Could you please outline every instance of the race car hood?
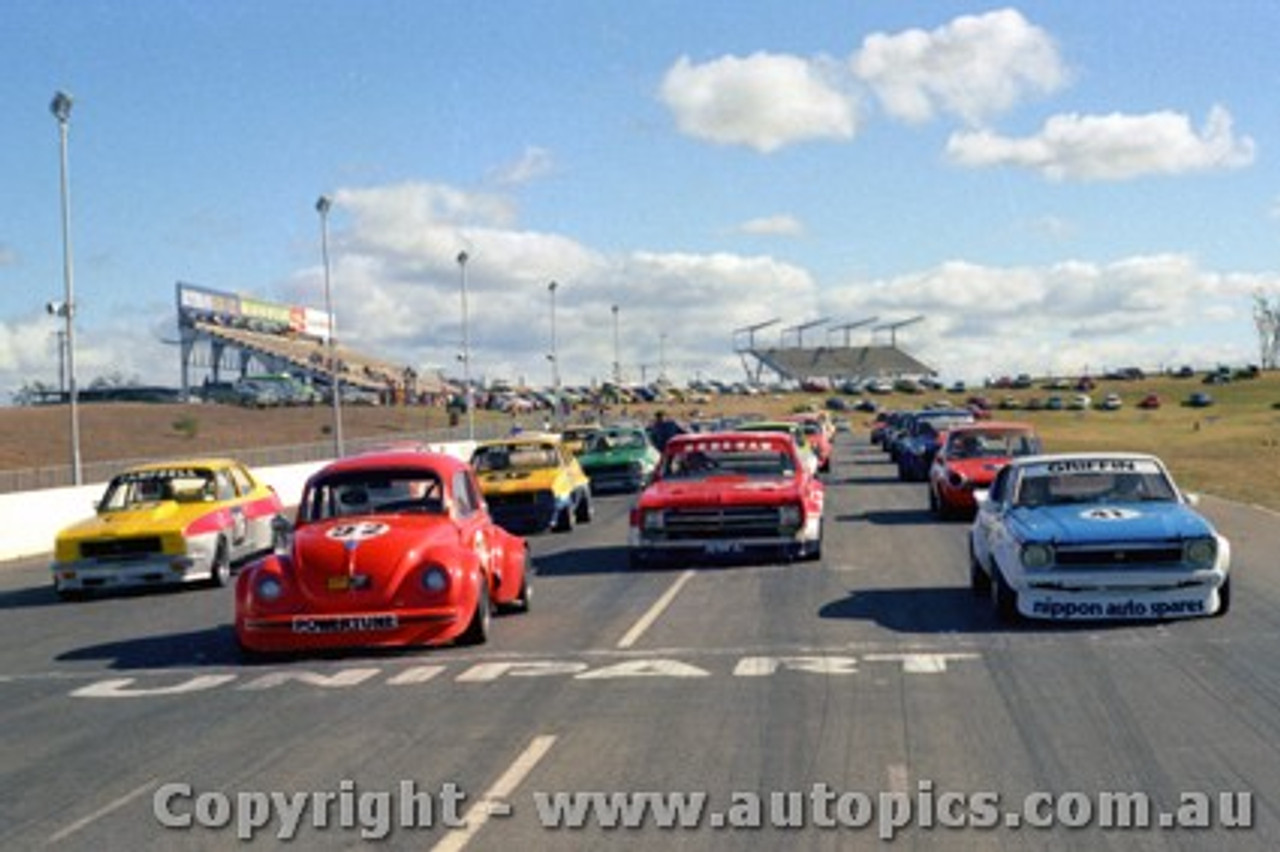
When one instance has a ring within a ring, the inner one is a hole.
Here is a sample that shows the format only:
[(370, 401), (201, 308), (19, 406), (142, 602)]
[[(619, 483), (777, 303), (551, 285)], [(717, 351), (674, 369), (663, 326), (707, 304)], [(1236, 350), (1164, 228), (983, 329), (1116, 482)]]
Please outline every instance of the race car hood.
[(643, 448), (625, 447), (580, 454), (579, 462), (584, 469), (605, 465), (614, 465), (635, 462), (652, 464), (656, 462), (656, 458), (652, 458)]
[(962, 476), (969, 482), (978, 487), (984, 487), (991, 484), (1000, 468), (1009, 462), (1009, 458), (980, 458), (976, 459), (960, 459), (948, 460), (946, 465), (948, 473), (955, 472)]
[(128, 510), (105, 512), (79, 522), (61, 531), (58, 538), (65, 541), (110, 538), (124, 538), (142, 535), (159, 535), (167, 533), (180, 533), (192, 522), (208, 512), (208, 507), (184, 506), (172, 501), (158, 501), (153, 503), (141, 504)]
[(646, 509), (679, 506), (685, 507), (718, 505), (769, 504), (793, 501), (799, 497), (799, 490), (795, 481), (789, 478), (752, 478), (741, 476), (715, 476), (704, 479), (691, 481), (660, 481), (650, 486), (642, 495), (641, 506)]
[(378, 516), (372, 515), (337, 519), (305, 526), (295, 531), (292, 550), (295, 578), (305, 595), (313, 600), (331, 600), (349, 598), (358, 588), (360, 604), (384, 603), (390, 600), (403, 583), (415, 581), (416, 569), (432, 561), (450, 568), (446, 560), (459, 551), (457, 530), (447, 518), (427, 515)]
[(1012, 509), (1009, 520), (1017, 524), (1023, 541), (1081, 544), (1180, 540), (1212, 536), (1213, 529), (1207, 520), (1185, 505), (1174, 501), (1074, 504), (1043, 507), (1025, 507)]

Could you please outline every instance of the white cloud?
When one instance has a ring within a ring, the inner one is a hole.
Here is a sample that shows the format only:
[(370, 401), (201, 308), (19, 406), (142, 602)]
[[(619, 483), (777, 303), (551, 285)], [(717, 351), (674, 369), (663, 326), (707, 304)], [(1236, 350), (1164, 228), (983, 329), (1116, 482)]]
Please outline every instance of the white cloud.
[(1208, 170), (1239, 168), (1249, 165), (1254, 159), (1254, 141), (1249, 137), (1235, 137), (1230, 113), (1222, 106), (1214, 106), (1199, 133), (1185, 115), (1168, 111), (1138, 115), (1114, 114), (1095, 116), (1070, 114), (1051, 117), (1037, 135), (1020, 139), (1003, 136), (988, 130), (955, 133), (948, 142), (947, 155), (952, 162), (968, 167), (1012, 166), (1034, 170), (1055, 181), (1119, 181), (1151, 175), (1169, 175)]
[(551, 173), (555, 167), (554, 160), (550, 152), (544, 149), (530, 146), (526, 149), (518, 160), (494, 171), (491, 179), (499, 186), (518, 186), (530, 183)]
[(729, 55), (697, 66), (684, 56), (667, 71), (661, 86), (660, 97), (674, 115), (680, 131), (690, 136), (723, 145), (745, 145), (766, 154), (794, 142), (817, 139), (850, 139), (856, 132), (855, 108), (849, 96), (838, 87), (833, 69), (822, 61), (760, 52), (744, 58)]
[[(878, 315), (884, 320), (923, 313), (927, 321), (904, 331), (898, 343), (949, 375), (969, 377), (1022, 371), (1067, 373), (1130, 364), (1152, 367), (1167, 363), (1253, 360), (1256, 341), (1239, 335), (1250, 323), (1251, 293), (1276, 290), (1280, 279), (1244, 274), (1223, 274), (1199, 268), (1192, 259), (1180, 254), (1129, 257), (1109, 264), (1067, 261), (1046, 267), (1000, 268), (953, 261), (921, 272), (878, 281), (846, 285), (822, 307), (825, 313), (855, 317)], [(1222, 342), (1205, 344), (1205, 337)]]
[(1016, 9), (1005, 9), (975, 16), (962, 16), (933, 31), (913, 29), (894, 34), (875, 34), (866, 38), (849, 63), (855, 76), (870, 87), (889, 116), (911, 122), (923, 122), (943, 111), (973, 123), (1006, 111), (1028, 97), (1052, 93), (1066, 85), (1068, 74), (1055, 44), (1046, 32), (1032, 24)]
[(798, 236), (804, 233), (804, 225), (800, 220), (790, 214), (779, 214), (771, 216), (751, 219), (738, 225), (736, 230), (744, 234), (770, 236)]
[(16, 265), (18, 261), (18, 256), (16, 251), (7, 245), (0, 244), (0, 267), (11, 266)]

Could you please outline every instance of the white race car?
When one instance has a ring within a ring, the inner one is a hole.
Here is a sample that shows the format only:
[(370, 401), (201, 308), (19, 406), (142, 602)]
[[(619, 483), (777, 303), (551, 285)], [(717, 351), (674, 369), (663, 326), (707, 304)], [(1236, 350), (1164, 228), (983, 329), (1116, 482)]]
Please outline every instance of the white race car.
[(1196, 499), (1179, 491), (1160, 459), (1143, 453), (1032, 455), (1015, 459), (1000, 471), (989, 490), (977, 492), (978, 511), (970, 531), (971, 586), (976, 594), (989, 595), (998, 616), (1009, 621), (1018, 617), (1061, 620), (1106, 619), (1159, 619), (1226, 614), (1230, 605), (1230, 544), (1194, 507)]

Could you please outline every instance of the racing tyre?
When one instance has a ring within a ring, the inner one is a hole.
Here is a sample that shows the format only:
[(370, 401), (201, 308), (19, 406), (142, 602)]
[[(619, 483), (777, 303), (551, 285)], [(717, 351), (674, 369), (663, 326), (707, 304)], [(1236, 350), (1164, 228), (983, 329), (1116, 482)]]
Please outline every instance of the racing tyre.
[(490, 626), (491, 610), (489, 592), (487, 580), (482, 573), (478, 580), (477, 599), (475, 608), (468, 626), (458, 639), (458, 644), (470, 646), (476, 646), (484, 644), (487, 640)]
[(574, 520), (579, 523), (589, 523), (593, 518), (593, 506), (591, 497), (589, 491), (584, 489), (580, 495), (580, 498), (574, 510)]
[(991, 597), (994, 612), (1000, 622), (1007, 624), (1015, 623), (1019, 618), (1017, 606), (1017, 593), (1009, 585), (1000, 572), (998, 568), (994, 568), (990, 579)]
[(210, 577), (208, 582), (211, 587), (222, 587), (227, 585), (231, 576), (231, 566), (229, 549), (225, 539), (219, 539), (212, 564)]
[(808, 549), (803, 558), (807, 561), (820, 561), (822, 556), (822, 548), (823, 534), (821, 524), (816, 539), (810, 544)]
[(85, 590), (79, 589), (67, 589), (59, 587), (55, 584), (54, 589), (55, 593), (60, 600), (68, 602), (82, 601), (87, 599), (88, 594)]
[(981, 566), (977, 560), (971, 549), (969, 562), (970, 564), (970, 586), (972, 593), (976, 596), (987, 596), (991, 594), (991, 578)]
[(1229, 612), (1231, 605), (1231, 580), (1228, 576), (1219, 589), (1219, 606), (1212, 617), (1220, 617), (1225, 615)]

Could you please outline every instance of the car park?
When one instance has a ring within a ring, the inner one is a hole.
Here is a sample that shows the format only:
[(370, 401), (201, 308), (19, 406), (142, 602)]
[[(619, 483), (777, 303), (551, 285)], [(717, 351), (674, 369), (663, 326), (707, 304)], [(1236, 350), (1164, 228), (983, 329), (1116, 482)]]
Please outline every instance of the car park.
[(592, 521), (593, 514), (589, 480), (577, 459), (569, 452), (556, 433), (523, 433), (509, 437), (479, 442), (470, 458), (494, 521), (508, 531), (524, 534), (552, 530), (563, 533), (572, 530), (576, 523)]
[(273, 553), (246, 567), (236, 582), (235, 631), (240, 647), (251, 653), (294, 652), (337, 648), (484, 643), (488, 638), (492, 610), (527, 611), (531, 599), (532, 567), (526, 540), (502, 529), (491, 519), (470, 466), (450, 455), (429, 452), (395, 451), (347, 457), (327, 465), (307, 481), (292, 529)]
[(644, 567), (667, 561), (698, 562), (760, 558), (819, 559), (822, 552), (824, 486), (805, 465), (794, 439), (785, 433), (763, 431), (681, 435), (670, 441), (652, 482), (646, 487), (631, 510), (628, 543), (631, 566)]
[(234, 565), (273, 546), (275, 521), (283, 517), (284, 508), (276, 492), (239, 461), (227, 458), (206, 458), (144, 464), (130, 467), (113, 476), (95, 505), (96, 515), (64, 529), (56, 536), (52, 569), (54, 589), (63, 598), (82, 596), (88, 592), (171, 585), (203, 581), (216, 586), (228, 583)]
[(929, 504), (931, 510), (943, 518), (960, 516), (971, 517), (976, 507), (974, 492), (988, 488), (999, 470), (1013, 458), (1042, 453), (1042, 444), (1031, 424), (1015, 422), (986, 421), (969, 425), (961, 425), (948, 430), (929, 470)]
[(1139, 453), (1080, 453), (1016, 458), (999, 471), (989, 491), (977, 493), (978, 510), (969, 535), (970, 579), (973, 592), (989, 597), (996, 614), (1007, 621), (1022, 617), (1059, 620), (1096, 619), (1158, 619), (1227, 613), (1230, 605), (1230, 544), (1195, 507), (1196, 497), (1182, 493), (1158, 457)]

